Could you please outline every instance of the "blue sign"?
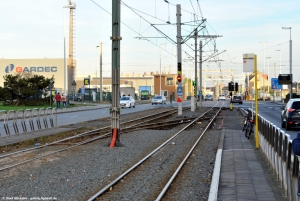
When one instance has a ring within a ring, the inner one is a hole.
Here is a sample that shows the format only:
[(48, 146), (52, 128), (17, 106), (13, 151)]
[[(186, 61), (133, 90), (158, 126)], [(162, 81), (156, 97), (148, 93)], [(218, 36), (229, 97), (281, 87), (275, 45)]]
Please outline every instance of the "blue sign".
[(271, 78), (271, 84), (272, 90), (278, 90), (282, 89), (282, 85), (280, 84), (278, 84), (278, 78)]
[(177, 94), (178, 96), (182, 96), (182, 86), (178, 86), (177, 89)]
[(81, 94), (85, 94), (85, 88), (83, 86), (81, 89)]

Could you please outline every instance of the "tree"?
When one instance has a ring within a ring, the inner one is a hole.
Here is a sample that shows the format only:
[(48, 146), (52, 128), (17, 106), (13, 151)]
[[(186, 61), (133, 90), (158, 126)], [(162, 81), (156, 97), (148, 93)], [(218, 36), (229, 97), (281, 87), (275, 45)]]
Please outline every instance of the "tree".
[(48, 88), (51, 79), (54, 83), (54, 77), (50, 78), (52, 79), (46, 78), (42, 75), (38, 75), (30, 73), (19, 73), (15, 75), (8, 74), (10, 75), (4, 75), (4, 87), (1, 89), (6, 96), (2, 97), (5, 101), (7, 100), (11, 100), (11, 102), (16, 99), (16, 105), (18, 105), (25, 101), (30, 99), (33, 100), (43, 99), (47, 94), (49, 90)]

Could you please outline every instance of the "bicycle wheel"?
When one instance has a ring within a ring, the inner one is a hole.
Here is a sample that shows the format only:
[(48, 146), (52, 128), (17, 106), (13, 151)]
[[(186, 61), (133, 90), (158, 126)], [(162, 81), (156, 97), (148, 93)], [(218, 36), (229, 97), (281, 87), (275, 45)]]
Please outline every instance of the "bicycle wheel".
[(250, 124), (247, 124), (245, 130), (245, 137), (248, 138), (248, 131), (250, 130), (249, 125)]
[(243, 125), (242, 131), (244, 131), (246, 128), (247, 124), (247, 120), (246, 119)]

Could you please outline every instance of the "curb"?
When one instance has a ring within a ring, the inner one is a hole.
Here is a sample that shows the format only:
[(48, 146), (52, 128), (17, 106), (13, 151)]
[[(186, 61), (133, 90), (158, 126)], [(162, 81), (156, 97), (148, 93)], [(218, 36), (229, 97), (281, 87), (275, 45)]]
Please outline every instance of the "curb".
[(210, 188), (209, 196), (208, 201), (215, 201), (217, 200), (218, 192), (219, 181), (221, 168), (222, 155), (225, 132), (225, 129), (222, 129), (222, 133), (220, 139), (218, 147), (218, 150), (216, 156), (214, 168), (211, 185)]

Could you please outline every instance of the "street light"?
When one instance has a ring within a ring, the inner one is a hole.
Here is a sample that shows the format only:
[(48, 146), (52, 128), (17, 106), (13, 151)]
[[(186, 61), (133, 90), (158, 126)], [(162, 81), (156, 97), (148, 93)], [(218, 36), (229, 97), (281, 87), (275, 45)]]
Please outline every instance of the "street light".
[[(264, 76), (265, 71), (264, 73), (265, 69), (265, 43), (268, 43), (266, 42), (261, 42), (259, 43), (263, 43), (264, 47), (263, 45), (264, 49), (264, 53), (263, 57), (264, 59), (263, 74)], [(263, 77), (263, 101), (265, 101), (265, 83), (264, 80), (265, 80)]]
[(270, 83), (270, 79), (269, 76), (270, 78), (269, 71), (269, 59), (272, 57), (266, 57), (267, 60), (268, 58), (268, 85), (267, 83), (268, 89), (268, 95), (269, 93), (270, 84), (269, 86)]
[(280, 52), (280, 56), (279, 67), (279, 74), (281, 74), (281, 50), (275, 50)]
[[(161, 92), (161, 47), (160, 50), (160, 95), (162, 95)], [(160, 43), (160, 45), (165, 45), (168, 43)]]
[(100, 80), (99, 86), (100, 84), (100, 91), (99, 89), (100, 94), (99, 92), (100, 96), (100, 102), (102, 102), (102, 97), (103, 99), (102, 94), (102, 41), (99, 46), (95, 46), (97, 47), (95, 48), (100, 47), (100, 63), (99, 61), (100, 65), (99, 63), (100, 67), (100, 71), (99, 75), (100, 73), (99, 77), (100, 75), (99, 82)]
[(289, 58), (290, 62), (290, 76), (291, 74), (290, 78), (291, 76), (290, 89), (290, 99), (292, 99), (292, 79), (293, 81), (292, 76), (292, 44), (291, 35), (291, 31), (292, 27), (282, 27), (282, 29), (289, 29), (290, 31), (290, 37), (289, 46), (289, 50), (290, 60)]

